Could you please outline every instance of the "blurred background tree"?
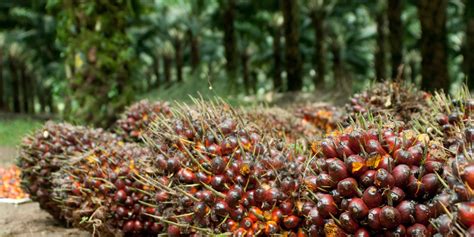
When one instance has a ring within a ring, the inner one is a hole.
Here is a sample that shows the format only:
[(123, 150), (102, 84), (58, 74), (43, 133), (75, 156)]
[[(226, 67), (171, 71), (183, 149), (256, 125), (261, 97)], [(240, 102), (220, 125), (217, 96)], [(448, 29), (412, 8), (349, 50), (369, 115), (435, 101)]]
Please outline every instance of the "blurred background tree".
[(291, 91), (331, 95), (328, 97), (346, 96), (365, 87), (372, 82), (396, 77), (402, 64), (401, 78), (415, 83), (428, 90), (442, 89), (456, 91), (464, 81), (474, 90), (474, 14), (474, 4), (467, 0), (439, 0), (435, 2), (424, 0), (385, 0), (381, 1), (319, 0), (192, 0), (113, 0), (88, 1), (82, 0), (0, 1), (0, 110), (4, 113), (18, 113), (39, 116), (57, 116), (78, 122), (87, 122), (107, 127), (118, 113), (135, 98), (186, 99), (188, 94), (208, 96), (218, 95), (237, 100), (262, 98), (269, 94)]

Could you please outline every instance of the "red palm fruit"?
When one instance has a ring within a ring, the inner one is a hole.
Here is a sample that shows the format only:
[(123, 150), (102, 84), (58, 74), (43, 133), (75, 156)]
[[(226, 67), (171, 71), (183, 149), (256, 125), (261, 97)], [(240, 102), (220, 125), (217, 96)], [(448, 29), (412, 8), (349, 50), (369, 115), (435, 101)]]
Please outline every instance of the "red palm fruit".
[(178, 226), (173, 225), (169, 225), (167, 229), (167, 233), (169, 237), (177, 237), (181, 236), (181, 232)]
[(443, 171), (443, 166), (442, 162), (433, 160), (427, 160), (424, 165), (425, 169), (427, 173), (442, 173)]
[(378, 140), (379, 139), (371, 139), (367, 141), (365, 148), (366, 152), (371, 153), (375, 153), (383, 156), (384, 154), (385, 156), (386, 152), (384, 148), (382, 146)]
[(239, 221), (243, 218), (245, 214), (245, 210), (243, 206), (242, 205), (238, 205), (231, 208), (229, 208), (228, 213), (229, 211), (229, 216), (234, 220)]
[(381, 210), (379, 218), (382, 226), (389, 229), (394, 228), (399, 225), (401, 221), (401, 217), (400, 213), (396, 208), (389, 206), (384, 206)]
[(377, 188), (374, 186), (369, 186), (364, 192), (362, 196), (362, 199), (367, 206), (369, 208), (373, 208), (377, 207), (381, 205), (383, 200), (382, 198), (382, 194), (378, 192), (378, 188)]
[(374, 178), (374, 182), (375, 186), (382, 188), (389, 187), (393, 187), (395, 183), (395, 180), (392, 174), (390, 174), (386, 169), (380, 168), (382, 169), (378, 169), (376, 173)]
[(344, 158), (349, 156), (355, 154), (350, 148), (348, 144), (348, 141), (340, 141), (338, 145), (337, 146), (336, 151), (338, 155), (338, 157)]
[(213, 188), (219, 191), (223, 191), (225, 188), (226, 177), (223, 175), (216, 175), (212, 177), (211, 178), (210, 183)]
[(444, 215), (439, 216), (435, 221), (438, 227), (438, 231), (441, 235), (446, 236), (450, 236), (450, 233), (452, 236), (453, 226), (453, 222), (451, 218), (446, 214), (442, 214)]
[(224, 160), (223, 157), (219, 156), (216, 156), (212, 159), (211, 164), (211, 169), (212, 173), (217, 174), (223, 174), (226, 169), (227, 164)]
[(393, 154), (393, 152), (397, 150), (401, 147), (402, 143), (401, 139), (399, 137), (395, 136), (388, 136), (390, 137), (386, 137), (384, 140), (385, 143), (383, 147), (387, 151), (391, 154)]
[(177, 174), (178, 178), (180, 181), (188, 184), (195, 183), (197, 179), (196, 180), (196, 175), (189, 169), (185, 168), (181, 168), (178, 172)]
[(283, 217), (283, 214), (281, 210), (277, 208), (274, 208), (272, 211), (270, 219), (275, 222), (279, 224)]
[(352, 218), (348, 211), (344, 211), (346, 212), (341, 213), (339, 217), (339, 224), (342, 229), (346, 232), (352, 234), (356, 232), (356, 231), (359, 227), (358, 223)]
[(392, 171), (392, 174), (395, 180), (395, 186), (402, 188), (404, 188), (408, 182), (411, 172), (411, 170), (409, 166), (405, 164), (400, 164), (396, 166), (395, 166)]
[(407, 228), (407, 235), (408, 237), (412, 237), (429, 236), (428, 231), (425, 225), (417, 223)]
[(333, 181), (333, 180), (329, 174), (324, 173), (320, 173), (316, 178), (316, 186), (314, 190), (312, 188), (312, 191), (317, 191), (317, 189), (318, 187), (329, 190), (335, 187), (336, 187), (336, 182)]
[(142, 222), (138, 220), (135, 220), (134, 223), (134, 232), (139, 233), (143, 230), (144, 226)]
[(254, 221), (252, 218), (248, 217), (244, 217), (240, 222), (240, 226), (246, 229), (252, 228), (250, 227), (253, 225)]
[(281, 202), (279, 206), (280, 209), (284, 215), (289, 215), (293, 214), (293, 206), (294, 208), (293, 202), (289, 200), (284, 200), (286, 201)]
[(436, 116), (436, 120), (439, 125), (445, 125), (449, 123), (449, 120), (447, 115), (443, 114), (440, 114)]
[(265, 224), (264, 232), (267, 236), (271, 236), (277, 234), (279, 231), (279, 226), (276, 222), (272, 221), (267, 221)]
[(384, 236), (387, 237), (397, 237), (406, 236), (406, 233), (407, 231), (404, 225), (399, 225), (394, 229), (390, 230), (386, 230), (384, 233)]
[(427, 225), (431, 216), (431, 212), (429, 207), (423, 204), (416, 204), (415, 209), (415, 221), (422, 224)]
[(360, 182), (361, 182), (363, 186), (368, 187), (373, 185), (374, 184), (375, 174), (376, 176), (376, 171), (374, 170), (367, 170), (360, 178)]
[(227, 215), (229, 207), (228, 206), (226, 202), (222, 200), (218, 200), (214, 205), (213, 210), (217, 215), (223, 216)]
[(406, 187), (407, 192), (406, 193), (413, 198), (417, 198), (421, 197), (426, 194), (425, 191), (425, 185), (413, 175), (411, 175), (409, 179), (408, 183)]
[(134, 231), (134, 221), (132, 220), (128, 220), (130, 221), (125, 222), (122, 228), (122, 229), (125, 233), (129, 233)]
[(354, 237), (370, 237), (370, 235), (369, 231), (363, 228), (360, 228), (354, 233)]
[(414, 159), (412, 154), (406, 150), (402, 148), (395, 150), (393, 156), (395, 160), (398, 164), (405, 164), (410, 166), (414, 163)]
[(275, 188), (271, 188), (267, 190), (266, 190), (264, 194), (264, 200), (269, 203), (271, 204), (275, 203), (279, 200), (281, 199), (282, 194), (279, 189)]
[(348, 177), (350, 178), (346, 178), (338, 182), (337, 187), (337, 191), (344, 197), (348, 197), (348, 198), (356, 196), (358, 196), (361, 192), (358, 188), (358, 184), (356, 180), (354, 178)]
[(280, 186), (283, 193), (290, 193), (294, 192), (297, 188), (297, 184), (295, 180), (295, 179), (289, 177), (285, 177), (281, 182)]
[(347, 177), (348, 177), (348, 172), (346, 167), (343, 161), (336, 158), (326, 161), (328, 162), (328, 173), (330, 177), (331, 177), (333, 181), (337, 182)]
[(429, 174), (424, 175), (421, 180), (425, 188), (426, 192), (427, 192), (432, 196), (436, 194), (441, 185), (441, 184), (436, 174), (433, 173), (429, 173)]
[(345, 161), (347, 167), (349, 167), (349, 171), (352, 175), (356, 177), (360, 177), (363, 174), (368, 170), (368, 168), (366, 164), (365, 159), (358, 155), (350, 155)]
[(388, 155), (384, 155), (381, 160), (378, 164), (376, 168), (378, 169), (382, 168), (388, 170), (392, 169), (396, 164), (396, 163), (393, 158), (392, 158)]
[(313, 175), (309, 175), (309, 176), (304, 177), (304, 181), (303, 181), (306, 187), (310, 189), (312, 192), (316, 191), (318, 187), (317, 180), (317, 176)]
[(370, 129), (370, 130), (364, 132), (363, 135), (364, 141), (364, 145), (367, 146), (367, 145), (371, 139), (372, 140), (378, 141), (378, 131), (374, 129)]
[(402, 224), (413, 224), (415, 221), (415, 204), (413, 201), (405, 200), (401, 202), (396, 207), (400, 214), (400, 220)]
[(322, 141), (320, 145), (321, 145), (322, 151), (325, 157), (332, 158), (338, 157), (338, 156), (335, 145), (334, 145), (333, 141), (329, 139), (326, 139)]
[(386, 192), (387, 197), (387, 201), (389, 199), (394, 203), (392, 204), (397, 204), (403, 200), (404, 200), (405, 196), (405, 192), (400, 188), (396, 187), (393, 187), (391, 190)]
[(155, 234), (161, 233), (163, 228), (163, 225), (157, 222), (153, 222), (150, 226), (150, 228), (149, 228), (152, 233)]
[(367, 206), (362, 199), (358, 198), (354, 198), (349, 202), (348, 206), (349, 214), (356, 219), (362, 219), (366, 217), (368, 213), (369, 210)]
[(314, 163), (316, 166), (317, 167), (313, 169), (317, 170), (327, 172), (328, 168), (328, 165), (326, 159), (317, 159)]
[(199, 217), (203, 217), (204, 216), (208, 213), (209, 209), (205, 203), (203, 202), (198, 202), (194, 204), (194, 208), (193, 213), (194, 211), (195, 216)]
[(324, 225), (324, 218), (322, 217), (317, 209), (318, 208), (312, 208), (308, 216), (309, 216), (309, 220), (311, 224), (321, 227)]
[(316, 206), (319, 213), (325, 218), (330, 217), (330, 215), (328, 214), (336, 215), (338, 211), (337, 208), (336, 204), (332, 196), (328, 194), (321, 194), (320, 196), (319, 194), (319, 199)]
[[(472, 163), (465, 166), (461, 176), (462, 180), (469, 185), (471, 189), (474, 189), (474, 163)], [(473, 129), (474, 131), (474, 128)]]
[(370, 209), (367, 216), (367, 224), (371, 229), (376, 230), (380, 230), (382, 227), (380, 221), (380, 216), (381, 208), (377, 207), (376, 208)]
[(363, 135), (360, 131), (356, 130), (353, 130), (349, 135), (348, 144), (351, 150), (356, 154), (361, 152), (361, 148), (363, 145), (364, 144)]
[(116, 192), (114, 196), (114, 201), (118, 203), (124, 203), (126, 200), (128, 196), (127, 195), (125, 191), (121, 189), (117, 191)]
[(297, 216), (293, 215), (289, 215), (291, 216), (288, 216), (283, 219), (283, 223), (286, 228), (291, 229), (296, 228), (298, 225), (300, 220)]
[(416, 145), (409, 148), (408, 147), (408, 151), (411, 155), (413, 159), (411, 165), (415, 165), (419, 166), (423, 158), (423, 150), (421, 146), (417, 145)]
[(461, 222), (462, 223), (467, 226), (473, 226), (474, 224), (474, 202), (462, 202), (464, 203), (460, 203), (457, 205), (458, 209), (458, 217)]
[(231, 188), (226, 194), (225, 201), (227, 202), (228, 206), (232, 208), (236, 206), (238, 204), (242, 197), (241, 192), (242, 191), (235, 188)]

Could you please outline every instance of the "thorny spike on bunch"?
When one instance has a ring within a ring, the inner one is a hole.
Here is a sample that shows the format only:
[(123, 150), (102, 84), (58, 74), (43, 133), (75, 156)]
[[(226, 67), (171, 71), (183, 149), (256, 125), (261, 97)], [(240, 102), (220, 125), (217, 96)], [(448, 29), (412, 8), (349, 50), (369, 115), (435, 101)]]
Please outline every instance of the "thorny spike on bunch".
[(18, 166), (21, 170), (22, 187), (30, 196), (32, 200), (39, 202), (41, 208), (49, 212), (54, 217), (59, 220), (63, 219), (56, 203), (52, 200), (51, 193), (51, 174), (59, 170), (70, 157), (91, 149), (113, 143), (119, 142), (117, 136), (103, 131), (102, 129), (93, 129), (62, 123), (47, 122), (43, 127), (33, 134), (24, 138), (20, 146), (19, 155), (17, 160)]

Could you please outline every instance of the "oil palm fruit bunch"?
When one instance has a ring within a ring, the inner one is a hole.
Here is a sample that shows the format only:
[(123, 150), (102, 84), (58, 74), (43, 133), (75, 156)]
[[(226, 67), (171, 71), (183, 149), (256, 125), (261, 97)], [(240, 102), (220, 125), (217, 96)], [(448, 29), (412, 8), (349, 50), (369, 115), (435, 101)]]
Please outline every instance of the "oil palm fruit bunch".
[(432, 165), (436, 162), (443, 162), (446, 158), (441, 145), (430, 140), (427, 134), (419, 134), (412, 130), (403, 130), (397, 124), (384, 126), (350, 127), (340, 134), (326, 138), (313, 144), (312, 150), (317, 158), (309, 163), (310, 171), (304, 176), (304, 186), (312, 198), (314, 204), (308, 214), (309, 230), (316, 236), (346, 236), (350, 235), (359, 236), (432, 236), (437, 232), (436, 228), (430, 223), (441, 214), (436, 211), (437, 197), (443, 188), (438, 176), (436, 166)]
[(338, 129), (338, 125), (342, 122), (343, 112), (338, 110), (336, 107), (324, 104), (314, 104), (312, 105), (307, 105), (297, 109), (296, 112), (296, 116), (303, 119), (306, 122), (311, 124), (317, 128), (322, 130), (327, 133), (331, 132)]
[(128, 141), (140, 141), (141, 136), (146, 130), (151, 122), (157, 119), (161, 116), (170, 116), (170, 108), (168, 103), (159, 101), (151, 102), (145, 99), (138, 102), (134, 104), (127, 108), (125, 112), (121, 115), (115, 126), (116, 128), (116, 132), (122, 136)]
[(270, 108), (255, 108), (244, 111), (243, 117), (247, 120), (252, 122), (266, 134), (271, 134), (275, 137), (284, 138), (284, 141), (289, 143), (300, 142), (306, 142), (314, 139), (317, 137), (322, 137), (326, 130), (324, 130), (314, 126), (301, 118), (296, 117), (289, 112), (283, 109), (275, 107)]
[(58, 220), (62, 220), (57, 204), (52, 200), (51, 193), (51, 175), (60, 169), (67, 160), (71, 157), (84, 151), (89, 150), (95, 147), (117, 142), (118, 140), (117, 136), (106, 132), (101, 129), (94, 129), (62, 123), (47, 122), (44, 126), (33, 134), (24, 138), (21, 143), (17, 160), (17, 164), (21, 171), (21, 183), (22, 187), (30, 196), (32, 200), (39, 202), (41, 208), (47, 211)]
[(152, 187), (144, 185), (136, 180), (136, 175), (144, 175), (147, 171), (147, 167), (150, 167), (153, 156), (150, 150), (133, 143), (116, 143), (109, 146), (96, 148), (71, 159), (58, 171), (53, 174), (54, 199), (58, 204), (65, 219), (74, 226), (82, 228), (92, 232), (94, 236), (113, 236), (125, 234), (143, 236), (155, 236), (162, 231), (162, 226), (144, 213), (155, 214), (155, 210), (152, 206), (143, 204), (154, 199)]
[(153, 136), (145, 139), (147, 144), (156, 151), (154, 170), (140, 181), (155, 188), (154, 200), (157, 204), (158, 214), (149, 215), (162, 222), (165, 231), (169, 236), (213, 234), (228, 233), (235, 236), (267, 236), (279, 234), (292, 236), (302, 232), (305, 221), (302, 212), (302, 199), (299, 192), (306, 156), (296, 155), (288, 150), (284, 144), (274, 140), (253, 124), (240, 117), (234, 109), (222, 102), (208, 102), (196, 101), (192, 112), (184, 107), (176, 107), (173, 111), (173, 116), (167, 119), (157, 121), (151, 131)]
[(419, 116), (420, 113), (426, 109), (430, 96), (429, 94), (416, 88), (413, 84), (389, 81), (378, 83), (373, 85), (368, 89), (351, 97), (349, 102), (346, 106), (346, 110), (350, 119), (359, 114), (365, 115), (369, 113), (373, 115), (381, 115), (393, 118), (395, 120), (403, 121), (407, 123), (411, 121), (415, 117)]

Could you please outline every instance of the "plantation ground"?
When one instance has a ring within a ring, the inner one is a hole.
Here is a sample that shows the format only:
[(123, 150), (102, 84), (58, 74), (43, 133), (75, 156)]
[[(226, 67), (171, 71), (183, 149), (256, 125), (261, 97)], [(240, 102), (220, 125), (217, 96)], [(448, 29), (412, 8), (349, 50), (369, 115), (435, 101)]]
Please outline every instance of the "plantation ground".
[[(67, 229), (58, 225), (49, 214), (39, 208), (38, 203), (29, 203), (17, 205), (9, 204), (0, 204), (0, 237), (27, 237), (46, 236), (50, 237), (75, 236), (90, 236), (89, 233), (75, 229)], [(4, 144), (0, 144), (0, 166), (5, 167), (15, 163), (15, 159), (16, 151), (15, 146), (5, 146)]]

